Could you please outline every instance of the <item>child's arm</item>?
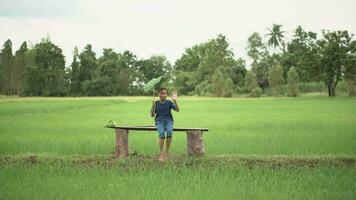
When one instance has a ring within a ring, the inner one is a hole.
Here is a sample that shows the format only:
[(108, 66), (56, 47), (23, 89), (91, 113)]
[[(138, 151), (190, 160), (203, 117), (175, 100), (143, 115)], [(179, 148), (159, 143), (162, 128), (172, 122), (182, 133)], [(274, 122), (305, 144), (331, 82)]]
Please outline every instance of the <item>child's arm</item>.
[(150, 111), (151, 117), (155, 117), (155, 102), (153, 99), (153, 103)]
[(175, 105), (175, 111), (179, 112), (179, 106), (176, 100), (173, 100), (173, 101)]
[(179, 106), (177, 102), (177, 100), (178, 94), (177, 96), (177, 91), (174, 91), (172, 95), (172, 99), (175, 105), (175, 111), (179, 112)]

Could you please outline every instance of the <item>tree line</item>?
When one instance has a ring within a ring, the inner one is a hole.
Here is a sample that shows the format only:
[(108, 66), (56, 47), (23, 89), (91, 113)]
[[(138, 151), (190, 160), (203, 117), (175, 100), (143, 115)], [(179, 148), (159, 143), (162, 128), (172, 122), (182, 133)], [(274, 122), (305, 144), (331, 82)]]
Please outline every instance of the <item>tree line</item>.
[(356, 41), (348, 31), (323, 31), (319, 34), (304, 30), (300, 25), (294, 30), (292, 38), (287, 40), (281, 25), (274, 24), (263, 34), (253, 32), (248, 39), (246, 50), (248, 56), (252, 62), (248, 70), (245, 60), (235, 56), (226, 37), (220, 33), (217, 37), (185, 49), (181, 57), (171, 64), (164, 55), (155, 55), (146, 59), (138, 58), (133, 52), (127, 51), (119, 53), (110, 48), (105, 48), (99, 58), (93, 50), (90, 43), (81, 50), (75, 47), (73, 53), (73, 60), (69, 67), (65, 67), (65, 58), (61, 49), (48, 38), (43, 39), (30, 47), (24, 41), (17, 51), (13, 54), (12, 43), (10, 39), (5, 42), (0, 52), (0, 92), (4, 95), (33, 96), (100, 96), (123, 95), (144, 95), (143, 86), (152, 78), (163, 76), (160, 86), (164, 86), (170, 89), (178, 90), (179, 94), (190, 95), (228, 97), (238, 94), (246, 94), (253, 97), (258, 97), (264, 94), (298, 96), (300, 92), (301, 84), (316, 83), (324, 85), (329, 96), (335, 96), (337, 86), (341, 81), (346, 83), (349, 95), (355, 95), (356, 73)]

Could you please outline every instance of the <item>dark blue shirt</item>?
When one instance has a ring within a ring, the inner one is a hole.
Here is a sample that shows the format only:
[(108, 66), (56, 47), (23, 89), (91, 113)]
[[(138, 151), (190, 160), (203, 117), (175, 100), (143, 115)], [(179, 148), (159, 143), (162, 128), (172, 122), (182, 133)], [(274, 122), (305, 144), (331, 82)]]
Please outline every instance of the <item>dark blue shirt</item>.
[(169, 100), (165, 100), (163, 103), (159, 100), (155, 102), (155, 112), (156, 114), (155, 121), (168, 120), (169, 120), (173, 121), (173, 117), (171, 112), (171, 108), (172, 109), (176, 110), (176, 106), (173, 102)]

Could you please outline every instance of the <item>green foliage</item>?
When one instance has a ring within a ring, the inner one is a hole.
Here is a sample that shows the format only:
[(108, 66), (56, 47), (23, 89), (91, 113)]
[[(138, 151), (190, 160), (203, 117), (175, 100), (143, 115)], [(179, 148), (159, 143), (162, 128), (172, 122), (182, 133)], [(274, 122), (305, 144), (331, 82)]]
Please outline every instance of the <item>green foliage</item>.
[(165, 81), (170, 78), (170, 76), (172, 69), (171, 65), (165, 56), (161, 55), (155, 55), (148, 58), (150, 59), (142, 60), (140, 62), (139, 69), (140, 71), (143, 75), (143, 82), (146, 83), (156, 77), (162, 76), (163, 81)]
[(289, 91), (289, 95), (293, 97), (294, 97), (298, 96), (300, 91), (299, 88), (299, 77), (295, 67), (291, 67), (289, 71), (288, 72), (287, 82)]
[(24, 78), (24, 74), (27, 61), (28, 58), (27, 57), (28, 52), (27, 43), (25, 42), (23, 42), (20, 47), (19, 50), (17, 50), (15, 54), (13, 66), (14, 68), (13, 79), (12, 90), (13, 94), (15, 94), (21, 96), (23, 95), (24, 85), (25, 85)]
[(95, 78), (91, 80), (87, 80), (81, 83), (81, 89), (86, 96), (109, 96), (114, 93), (114, 88), (113, 88), (109, 77), (105, 76), (100, 76), (102, 77)]
[(79, 48), (75, 47), (73, 53), (73, 59), (72, 63), (70, 67), (69, 75), (70, 83), (70, 94), (74, 96), (77, 96), (82, 93), (81, 90), (81, 83), (79, 78), (80, 74), (79, 72), (80, 64), (78, 60), (79, 60), (79, 54), (78, 49)]
[(212, 85), (206, 80), (198, 84), (195, 88), (194, 93), (200, 96), (210, 96), (211, 94), (212, 89)]
[(12, 52), (12, 43), (10, 39), (9, 39), (4, 43), (3, 48), (0, 53), (0, 89), (2, 94), (10, 95), (13, 94), (13, 81), (14, 69), (13, 64), (14, 58)]
[[(88, 83), (96, 77), (94, 76), (97, 76), (96, 72), (98, 67), (98, 63), (97, 61), (95, 52), (93, 52), (91, 44), (87, 44), (84, 48), (84, 49), (79, 55), (79, 60), (80, 65), (79, 70), (79, 80), (81, 84), (82, 94), (83, 95), (88, 95), (90, 94), (86, 93), (87, 91), (92, 90), (87, 86), (92, 85)], [(87, 83), (83, 87), (84, 82)], [(88, 89), (87, 90), (83, 91), (84, 88)]]
[[(270, 56), (268, 50), (267, 45), (263, 42), (262, 38), (259, 33), (254, 32), (248, 39), (247, 52), (248, 56), (252, 59), (251, 67), (252, 71), (256, 74), (256, 78), (258, 85), (264, 89), (268, 87), (268, 71), (271, 65), (273, 65), (275, 61), (274, 62), (274, 57)], [(251, 91), (256, 87), (251, 87), (249, 91)]]
[(348, 89), (348, 95), (351, 96), (356, 96), (356, 81), (355, 79), (353, 80), (349, 80), (347, 81)]
[(244, 77), (246, 76), (246, 72), (247, 73), (245, 60), (241, 59), (243, 58), (237, 58), (239, 59), (235, 60), (235, 64), (233, 65), (231, 70), (229, 70), (229, 73), (232, 73), (228, 75), (236, 86), (243, 86), (244, 84)]
[(227, 75), (223, 73), (222, 68), (218, 68), (214, 73), (212, 76), (211, 84), (212, 92), (215, 96), (220, 97), (231, 97), (234, 90), (234, 86), (233, 81), (229, 78), (225, 78)]
[(120, 53), (118, 54), (117, 67), (117, 71), (119, 72), (118, 76), (117, 73), (112, 73), (112, 74), (108, 76), (111, 77), (112, 83), (114, 85), (115, 91), (114, 95), (131, 95), (140, 93), (142, 91), (143, 79), (143, 74), (142, 72), (138, 70), (139, 66), (137, 56), (133, 53), (129, 51), (124, 51), (126, 52)]
[(348, 88), (348, 92), (349, 96), (355, 96), (356, 94), (356, 87), (355, 89), (356, 81), (356, 42), (354, 39), (350, 44), (350, 51), (348, 55), (347, 54), (347, 59), (345, 63), (345, 70), (344, 75), (345, 73), (345, 79), (347, 82)]
[(284, 42), (284, 33), (286, 32), (281, 30), (282, 26), (283, 25), (273, 24), (271, 30), (270, 28), (268, 29), (269, 33), (267, 33), (267, 36), (269, 36), (268, 42), (267, 44), (272, 47), (275, 48), (282, 48), (280, 49), (284, 50), (285, 43)]
[(154, 78), (148, 82), (146, 84), (144, 87), (144, 92), (155, 91), (155, 86), (161, 81), (162, 77), (161, 75), (160, 77), (156, 78)]
[(300, 86), (300, 92), (303, 93), (312, 93), (319, 92), (317, 93), (325, 92), (325, 84), (321, 82), (307, 82), (305, 83), (301, 83)]
[(185, 71), (181, 71), (179, 70), (175, 72), (175, 75), (174, 84), (177, 90), (181, 94), (186, 95), (190, 93), (194, 88), (193, 88), (195, 83), (194, 76), (194, 72)]
[(103, 127), (107, 128), (111, 128), (117, 126), (117, 123), (115, 121), (111, 120)]
[(26, 83), (25, 94), (31, 96), (62, 96), (66, 94), (65, 82), (64, 78), (65, 74), (65, 65), (64, 56), (61, 49), (57, 46), (51, 42), (49, 38), (45, 38), (39, 43), (34, 45), (34, 47), (30, 50), (29, 55), (29, 60), (27, 64), (25, 75), (26, 77), (25, 81)]
[(316, 76), (317, 78), (319, 72), (316, 70), (311, 70), (316, 68), (319, 64), (317, 53), (317, 34), (313, 32), (303, 30), (302, 26), (298, 26), (295, 30), (292, 40), (288, 43), (287, 48), (287, 52), (285, 52), (283, 59), (282, 58), (281, 63), (284, 67), (285, 72), (287, 72), (289, 67), (294, 66), (299, 74), (300, 80), (304, 82), (308, 82), (317, 81)]
[[(321, 37), (317, 38), (317, 33), (305, 31), (301, 26), (296, 27), (291, 41), (285, 41), (284, 32), (281, 25), (274, 24), (267, 34), (266, 42), (259, 33), (255, 32), (248, 38), (247, 54), (252, 60), (250, 68), (254, 75), (247, 73), (245, 60), (236, 58), (225, 35), (220, 34), (214, 38), (186, 49), (181, 57), (175, 62), (173, 67), (164, 55), (154, 55), (147, 59), (140, 59), (130, 51), (118, 52), (104, 48), (101, 56), (97, 58), (91, 44), (86, 45), (81, 51), (74, 49), (72, 63), (65, 69), (64, 57), (61, 49), (47, 38), (29, 48), (25, 41), (13, 56), (11, 40), (7, 40), (0, 51), (0, 93), (7, 95), (36, 96), (62, 96), (69, 95), (76, 96), (115, 95), (145, 95), (144, 87), (148, 81), (156, 77), (162, 76), (161, 84), (156, 84), (156, 88), (163, 86), (173, 89), (184, 95), (200, 95), (231, 96), (236, 92), (252, 92), (256, 87), (260, 87), (267, 95), (271, 90), (275, 96), (288, 92), (290, 96), (294, 96), (298, 93), (296, 88), (289, 83), (289, 90), (284, 82), (288, 77), (288, 73), (293, 66), (296, 72), (292, 75), (302, 81), (300, 92), (325, 90), (315, 82), (323, 82), (327, 87), (329, 96), (334, 96), (337, 85), (340, 81), (345, 80), (349, 95), (355, 95), (356, 65), (356, 42), (351, 34), (346, 31), (323, 31)], [(281, 65), (283, 69), (273, 74), (275, 65)]]
[(261, 97), (261, 96), (263, 92), (261, 88), (259, 87), (257, 87), (253, 89), (250, 94), (251, 97), (255, 97), (256, 98)]
[(269, 62), (269, 57), (266, 57), (258, 63), (252, 63), (251, 69), (256, 75), (257, 82), (259, 86), (259, 87), (263, 88), (267, 88), (269, 86), (268, 77), (268, 72), (270, 68), (271, 64)]
[(245, 87), (246, 87), (248, 92), (252, 92), (256, 87), (258, 87), (256, 75), (252, 70), (250, 70), (246, 73), (245, 82)]
[[(245, 73), (246, 73), (245, 64), (244, 60), (240, 59), (234, 59), (234, 55), (225, 36), (220, 34), (216, 38), (187, 49), (181, 58), (176, 61), (174, 75), (175, 76), (174, 83), (175, 87), (183, 94), (189, 94), (194, 93), (198, 95), (206, 95), (211, 92), (214, 96), (231, 96), (236, 85), (243, 85)], [(215, 71), (219, 68), (219, 72)], [(225, 82), (221, 80), (225, 78)], [(228, 87), (225, 89), (222, 87)]]
[(323, 38), (317, 42), (318, 46), (318, 50), (319, 66), (313, 69), (319, 72), (318, 78), (326, 84), (328, 88), (328, 96), (336, 96), (335, 89), (337, 85), (342, 78), (344, 70), (343, 67), (348, 64), (350, 59), (354, 59), (354, 55), (350, 57), (350, 52), (354, 51), (353, 47), (354, 41), (351, 35), (346, 31), (323, 31)]
[(269, 70), (268, 77), (269, 85), (270, 85), (273, 91), (273, 94), (277, 96), (280, 95), (281, 91), (280, 90), (281, 86), (283, 85), (285, 81), (283, 77), (283, 68), (281, 67), (282, 66), (278, 64), (274, 66)]
[(253, 61), (255, 63), (259, 62), (262, 58), (266, 55), (267, 51), (265, 44), (263, 42), (262, 38), (260, 34), (256, 32), (255, 32), (251, 34), (248, 39), (248, 44), (246, 50), (247, 50), (247, 54)]

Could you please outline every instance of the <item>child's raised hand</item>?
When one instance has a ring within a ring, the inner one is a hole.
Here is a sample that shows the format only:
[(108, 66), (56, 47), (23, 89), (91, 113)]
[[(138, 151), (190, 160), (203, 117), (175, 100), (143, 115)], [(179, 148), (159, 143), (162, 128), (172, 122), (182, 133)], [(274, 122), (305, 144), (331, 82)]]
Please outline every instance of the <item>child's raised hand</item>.
[(176, 101), (178, 96), (177, 91), (173, 91), (172, 96), (172, 100), (175, 101)]

